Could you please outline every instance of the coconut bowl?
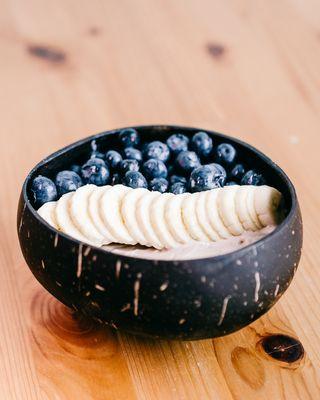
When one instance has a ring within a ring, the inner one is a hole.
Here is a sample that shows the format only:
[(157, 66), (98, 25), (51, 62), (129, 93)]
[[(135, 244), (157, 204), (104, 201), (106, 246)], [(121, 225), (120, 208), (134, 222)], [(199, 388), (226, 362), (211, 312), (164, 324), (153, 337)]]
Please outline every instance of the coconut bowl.
[[(38, 214), (34, 206), (30, 190), (32, 180), (39, 174), (52, 178), (60, 171), (69, 168), (71, 164), (80, 164), (85, 162), (91, 149), (90, 142), (95, 139), (99, 149), (118, 149), (117, 137), (120, 130), (113, 130), (92, 136), (63, 148), (43, 160), (30, 171), (23, 185), (18, 207), (17, 224), (20, 245), (27, 264), (38, 281), (61, 302), (94, 320), (128, 332), (160, 338), (189, 340), (219, 337), (241, 329), (267, 312), (279, 299), (287, 289), (296, 271), (300, 259), (302, 243), (302, 221), (298, 202), (293, 184), (281, 169), (265, 155), (250, 145), (228, 136), (206, 130), (216, 144), (227, 142), (236, 146), (240, 158), (262, 172), (268, 184), (275, 187), (283, 194), (286, 216), (273, 232), (254, 243), (228, 254), (207, 258), (169, 261), (153, 260), (115, 254), (105, 249), (93, 247), (78, 241), (48, 225)], [(182, 133), (190, 137), (200, 129), (176, 126), (135, 126), (143, 141), (164, 140), (173, 133)]]

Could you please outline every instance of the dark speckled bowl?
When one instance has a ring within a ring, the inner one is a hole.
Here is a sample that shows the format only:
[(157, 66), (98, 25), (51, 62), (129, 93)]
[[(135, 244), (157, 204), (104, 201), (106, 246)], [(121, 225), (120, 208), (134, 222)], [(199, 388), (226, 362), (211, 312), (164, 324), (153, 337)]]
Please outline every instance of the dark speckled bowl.
[[(52, 228), (41, 219), (33, 206), (30, 194), (30, 185), (33, 178), (39, 174), (52, 177), (60, 170), (69, 168), (71, 164), (84, 162), (90, 150), (90, 142), (95, 139), (100, 149), (117, 148), (118, 129), (93, 136), (71, 145), (53, 154), (39, 163), (28, 175), (23, 186), (19, 204), (17, 221), (20, 243), (24, 257), (34, 275), (47, 290), (63, 303), (96, 320), (127, 331), (155, 337), (189, 339), (211, 338), (228, 334), (248, 325), (269, 310), (287, 289), (298, 266), (302, 244), (302, 226), (300, 210), (293, 185), (281, 169), (263, 154), (249, 145), (235, 139), (213, 132), (208, 132), (216, 144), (223, 142), (233, 143), (238, 149), (241, 159), (263, 172), (269, 184), (281, 191), (284, 196), (287, 213), (286, 217), (276, 230), (261, 240), (229, 254), (211, 258), (175, 261), (153, 261), (131, 257), (115, 255), (107, 251), (86, 245)], [(189, 136), (200, 129), (171, 126), (144, 126), (136, 128), (144, 140), (164, 140), (173, 132), (181, 132)]]

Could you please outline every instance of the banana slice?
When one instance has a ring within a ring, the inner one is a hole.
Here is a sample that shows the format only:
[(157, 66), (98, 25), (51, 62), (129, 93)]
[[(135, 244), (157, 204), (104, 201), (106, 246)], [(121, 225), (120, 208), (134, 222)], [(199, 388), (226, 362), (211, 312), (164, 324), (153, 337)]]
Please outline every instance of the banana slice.
[(59, 227), (61, 231), (76, 239), (80, 241), (95, 245), (91, 241), (86, 238), (77, 228), (74, 224), (71, 218), (70, 213), (70, 203), (71, 199), (75, 192), (71, 192), (65, 194), (57, 201), (55, 211), (56, 220)]
[(89, 201), (88, 201), (90, 196), (97, 186), (90, 184), (81, 187), (75, 191), (73, 195), (70, 200), (70, 215), (75, 225), (82, 234), (98, 246), (103, 246), (101, 245), (106, 244), (104, 238), (97, 229), (94, 224), (89, 213), (88, 207)]
[(198, 220), (196, 210), (196, 205), (198, 197), (201, 193), (194, 193), (186, 197), (185, 197), (182, 203), (182, 217), (187, 230), (192, 238), (195, 240), (205, 242), (210, 241), (209, 237), (207, 236), (205, 232), (202, 228)]
[(258, 229), (262, 229), (263, 227), (258, 217), (255, 207), (255, 202), (254, 193), (256, 188), (257, 187), (248, 185), (246, 186), (247, 190), (247, 209), (251, 219), (257, 227)]
[(279, 208), (281, 201), (281, 192), (269, 186), (230, 186), (199, 193), (176, 195), (169, 193), (150, 192), (146, 189), (134, 189), (121, 185), (98, 187), (94, 185), (86, 185), (73, 192), (65, 194), (56, 202), (49, 202), (43, 205), (38, 211), (39, 215), (52, 226), (76, 239), (92, 245), (99, 246), (113, 242), (124, 244), (139, 244), (159, 249), (176, 247), (194, 241), (215, 241), (239, 235), (245, 230), (255, 231), (269, 225), (276, 225), (281, 219)]
[(59, 229), (56, 219), (55, 214), (56, 201), (52, 201), (44, 204), (37, 210), (38, 214), (50, 225), (56, 229)]
[(106, 227), (112, 234), (116, 238), (116, 242), (124, 244), (131, 244), (133, 245), (137, 243), (129, 233), (126, 227), (122, 218), (121, 211), (121, 206), (123, 198), (127, 192), (131, 191), (132, 189), (123, 185), (115, 185), (105, 191), (100, 199), (100, 215)]
[(247, 197), (248, 193), (247, 186), (239, 186), (235, 196), (235, 202), (236, 212), (241, 222), (244, 229), (247, 230), (252, 231), (256, 231), (258, 228), (255, 224), (250, 215), (248, 211), (247, 202)]
[(173, 248), (179, 246), (179, 242), (176, 241), (168, 228), (165, 218), (165, 213), (166, 203), (170, 197), (175, 196), (170, 193), (163, 193), (154, 200), (151, 204), (149, 209), (151, 225), (157, 236), (162, 244), (163, 247), (168, 248)]
[(208, 220), (214, 231), (218, 233), (220, 237), (224, 239), (228, 238), (232, 236), (224, 224), (219, 214), (218, 210), (217, 197), (220, 189), (213, 189), (202, 194), (206, 197), (205, 203), (206, 201), (206, 208), (207, 216)]
[(151, 221), (151, 214), (150, 210), (151, 206), (159, 196), (162, 196), (161, 193), (155, 191), (150, 193), (149, 191), (143, 195), (139, 200), (137, 204), (136, 214), (137, 222), (141, 229), (147, 241), (147, 246), (153, 247), (157, 249), (162, 249), (164, 246), (154, 230)]
[(203, 193), (199, 193), (199, 195), (197, 198), (195, 207), (197, 215), (197, 217), (202, 229), (211, 240), (212, 241), (217, 241), (221, 239), (218, 233), (213, 228), (208, 219), (208, 217), (206, 209), (206, 193), (202, 192)]
[(237, 236), (244, 232), (241, 222), (237, 214), (235, 204), (235, 196), (238, 189), (237, 185), (232, 186), (227, 186), (220, 189), (218, 194), (217, 199), (218, 212), (222, 219), (224, 224), (232, 235)]
[(258, 216), (258, 218), (262, 225), (265, 226), (277, 224), (279, 221), (279, 213), (275, 212), (278, 210), (281, 200), (282, 195), (279, 191), (274, 188), (265, 185), (263, 186), (259, 186), (255, 188), (254, 193), (254, 202), (255, 210)]
[(112, 234), (107, 228), (104, 223), (100, 215), (100, 200), (102, 196), (106, 191), (113, 186), (106, 185), (108, 186), (97, 187), (90, 195), (88, 201), (88, 210), (91, 220), (96, 228), (104, 238), (104, 244), (108, 244), (110, 243), (117, 242), (116, 238)]
[(130, 235), (136, 242), (142, 245), (150, 246), (146, 237), (143, 232), (139, 223), (136, 216), (137, 210), (137, 206), (140, 199), (144, 194), (148, 193), (148, 190), (143, 188), (136, 188), (138, 189), (128, 191), (124, 196), (122, 201), (121, 212), (123, 220), (128, 231)]
[(182, 214), (182, 201), (191, 194), (183, 193), (185, 194), (175, 195), (170, 197), (167, 201), (165, 207), (165, 221), (170, 232), (176, 241), (184, 244), (189, 242), (193, 240), (186, 228), (186, 227), (183, 221)]

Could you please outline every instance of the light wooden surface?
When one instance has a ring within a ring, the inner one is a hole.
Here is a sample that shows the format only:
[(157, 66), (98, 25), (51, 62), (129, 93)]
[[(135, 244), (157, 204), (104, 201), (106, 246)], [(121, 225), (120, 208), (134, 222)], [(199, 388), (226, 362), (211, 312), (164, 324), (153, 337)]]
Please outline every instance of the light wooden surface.
[[(0, 140), (2, 185), (0, 193), (0, 393), (3, 400), (74, 399), (147, 399), (269, 399), (319, 399), (320, 331), (319, 313), (320, 285), (320, 218), (319, 162), (320, 132), (320, 2), (316, 0), (135, 0), (68, 0), (44, 1), (0, 0)], [(72, 314), (45, 291), (31, 275), (20, 253), (15, 225), (18, 196), (23, 179), (32, 166), (46, 155), (75, 140), (109, 128), (148, 123), (169, 123), (191, 125), (230, 133), (257, 146), (282, 166), (296, 185), (302, 208), (304, 223), (304, 250), (301, 265), (290, 289), (271, 312), (246, 329), (225, 338), (195, 342), (176, 342), (147, 340), (94, 327)], [(302, 361), (292, 366), (282, 364), (264, 356), (255, 348), (260, 337), (267, 333), (284, 333), (301, 339), (306, 354)]]

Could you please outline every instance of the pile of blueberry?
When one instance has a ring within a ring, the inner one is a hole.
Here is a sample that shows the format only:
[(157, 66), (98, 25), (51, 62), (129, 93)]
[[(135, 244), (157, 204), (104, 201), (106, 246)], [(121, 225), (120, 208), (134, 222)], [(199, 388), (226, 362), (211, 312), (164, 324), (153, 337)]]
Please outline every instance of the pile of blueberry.
[(133, 188), (147, 188), (153, 191), (168, 192), (179, 194), (186, 192), (197, 192), (225, 186), (238, 184), (247, 185), (261, 185), (265, 183), (263, 176), (258, 172), (252, 169), (247, 170), (237, 159), (237, 151), (231, 144), (225, 143), (214, 146), (212, 139), (206, 132), (198, 132), (190, 139), (182, 134), (173, 134), (165, 142), (155, 141), (141, 144), (138, 132), (133, 128), (121, 130), (119, 137), (122, 151), (110, 150), (105, 153), (98, 151), (95, 141), (91, 143), (92, 150), (88, 161), (81, 165), (72, 165), (69, 170), (65, 170), (58, 173), (53, 181), (47, 177), (39, 176), (34, 179), (31, 188), (36, 206), (40, 206), (46, 202), (55, 200), (67, 192), (73, 191), (85, 184), (94, 184), (98, 186), (109, 184), (114, 185), (120, 183)]

